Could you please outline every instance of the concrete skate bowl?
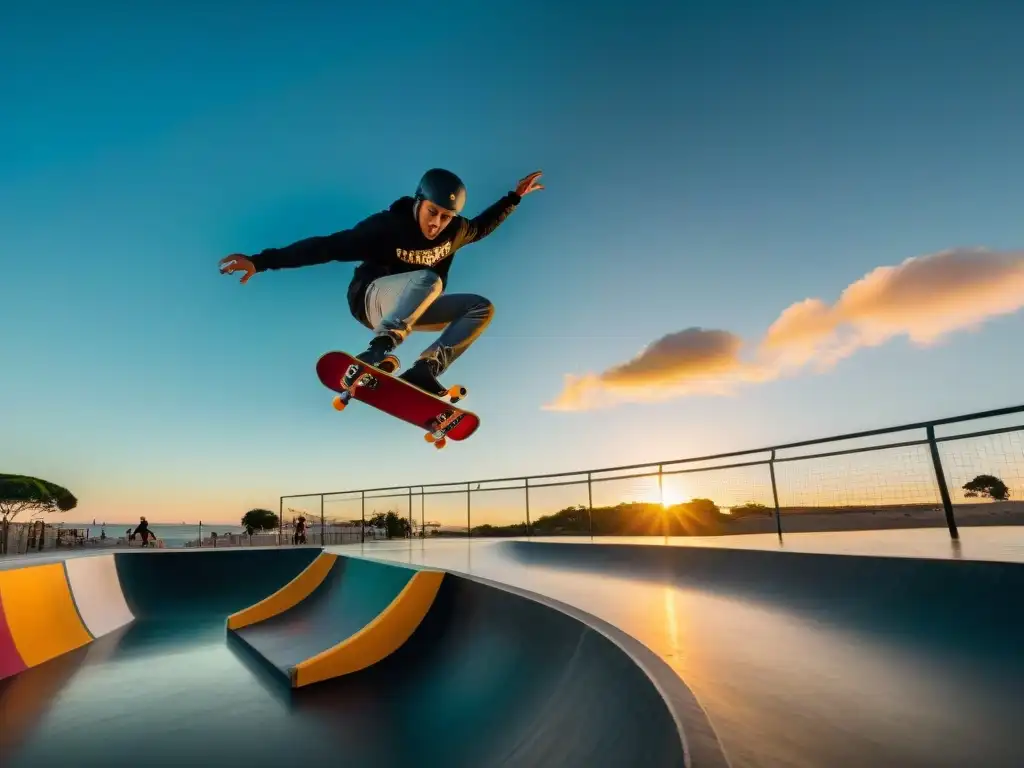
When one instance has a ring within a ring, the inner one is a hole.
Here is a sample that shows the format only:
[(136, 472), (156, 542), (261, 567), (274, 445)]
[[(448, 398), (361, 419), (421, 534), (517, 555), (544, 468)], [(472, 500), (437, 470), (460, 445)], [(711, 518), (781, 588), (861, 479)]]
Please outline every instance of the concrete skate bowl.
[(689, 694), (681, 682), (576, 613), (561, 610), (540, 598), (445, 572), (344, 557), (309, 548), (268, 550), (166, 551), (104, 554), (0, 571), (0, 764), (7, 768), (64, 764), (94, 766), (186, 765), (230, 761), (255, 766), (328, 761), (356, 765), (532, 766), (721, 765), (721, 760), (689, 761), (679, 704)]
[[(1024, 563), (941, 558), (817, 554), (720, 547), (537, 541), (496, 543), (495, 547), (514, 572), (544, 573), (547, 580), (597, 578), (602, 594), (618, 596), (628, 607), (616, 613), (594, 609), (632, 632), (670, 662), (702, 702), (735, 765), (978, 765), (1006, 767), (1024, 765), (1024, 741), (1020, 736), (1020, 712), (1024, 710), (1024, 615)], [(672, 607), (658, 616), (657, 607), (669, 601)]]

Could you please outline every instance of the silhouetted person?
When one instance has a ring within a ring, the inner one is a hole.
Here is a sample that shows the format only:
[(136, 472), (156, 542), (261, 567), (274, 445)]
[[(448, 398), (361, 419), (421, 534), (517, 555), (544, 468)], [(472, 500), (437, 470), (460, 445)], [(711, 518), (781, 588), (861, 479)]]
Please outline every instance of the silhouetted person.
[(155, 541), (156, 537), (151, 530), (150, 531), (148, 522), (144, 516), (140, 516), (140, 522), (131, 535), (131, 538), (134, 539), (135, 535), (139, 535), (142, 540), (142, 546), (144, 547), (148, 546), (149, 537), (152, 537)]
[(300, 516), (296, 523), (295, 532), (293, 536), (293, 543), (297, 546), (299, 543), (306, 544), (306, 536), (305, 532), (306, 528), (305, 517)]

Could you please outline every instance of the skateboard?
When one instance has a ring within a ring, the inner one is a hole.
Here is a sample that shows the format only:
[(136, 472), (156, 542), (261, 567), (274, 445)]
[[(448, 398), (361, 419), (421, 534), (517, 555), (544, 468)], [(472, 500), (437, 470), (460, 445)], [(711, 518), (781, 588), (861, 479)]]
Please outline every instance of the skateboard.
[(351, 400), (359, 400), (403, 421), (426, 430), (424, 438), (438, 449), (445, 447), (448, 439), (459, 441), (469, 438), (479, 426), (480, 420), (476, 414), (453, 405), (467, 396), (466, 387), (452, 386), (446, 393), (445, 398), (435, 396), (392, 375), (398, 367), (398, 360), (391, 354), (375, 368), (342, 351), (330, 351), (321, 356), (316, 365), (317, 375), (325, 387), (339, 393), (333, 400), (334, 408), (342, 412)]

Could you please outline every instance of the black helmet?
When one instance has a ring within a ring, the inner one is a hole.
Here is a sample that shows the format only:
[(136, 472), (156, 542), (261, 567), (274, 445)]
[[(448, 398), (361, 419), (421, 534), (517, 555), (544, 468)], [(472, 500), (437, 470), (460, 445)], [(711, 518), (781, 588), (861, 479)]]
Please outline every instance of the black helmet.
[(422, 177), (417, 188), (415, 197), (419, 200), (428, 200), (446, 209), (453, 211), (457, 214), (461, 212), (466, 200), (466, 188), (460, 178), (452, 172), (442, 169), (436, 168), (427, 171)]

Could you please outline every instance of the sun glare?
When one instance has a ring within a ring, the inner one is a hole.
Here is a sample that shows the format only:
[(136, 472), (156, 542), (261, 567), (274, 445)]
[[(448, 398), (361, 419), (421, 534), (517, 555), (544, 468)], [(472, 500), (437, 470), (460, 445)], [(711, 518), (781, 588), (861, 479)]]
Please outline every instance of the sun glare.
[(676, 489), (670, 489), (666, 488), (663, 493), (664, 497), (661, 501), (663, 507), (669, 507), (689, 502), (691, 498), (683, 492)]
[(692, 500), (693, 495), (684, 488), (680, 487), (677, 478), (664, 478), (663, 489), (659, 490), (656, 477), (645, 478), (648, 482), (636, 484), (628, 493), (627, 498), (632, 501), (640, 502), (646, 504), (660, 504), (664, 509), (677, 505), (687, 503)]
[(692, 500), (692, 496), (682, 489), (665, 487), (660, 494), (657, 486), (652, 491), (649, 503), (659, 504), (666, 509), (674, 506), (687, 503)]

